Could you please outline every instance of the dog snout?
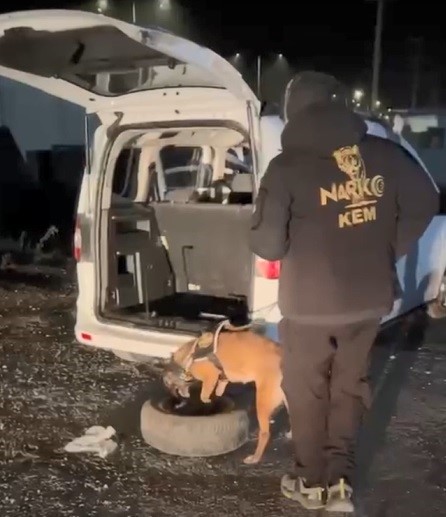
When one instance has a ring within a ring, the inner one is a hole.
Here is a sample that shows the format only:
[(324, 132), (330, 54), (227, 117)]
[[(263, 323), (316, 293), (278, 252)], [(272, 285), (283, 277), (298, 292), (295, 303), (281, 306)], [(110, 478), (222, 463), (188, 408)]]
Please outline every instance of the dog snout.
[(173, 372), (165, 372), (162, 377), (165, 387), (169, 389), (169, 391), (170, 391), (175, 388), (175, 379), (173, 374), (171, 373)]
[(169, 393), (175, 397), (187, 398), (190, 396), (189, 391), (189, 382), (181, 378), (181, 376), (174, 372), (167, 370), (163, 375), (163, 382)]

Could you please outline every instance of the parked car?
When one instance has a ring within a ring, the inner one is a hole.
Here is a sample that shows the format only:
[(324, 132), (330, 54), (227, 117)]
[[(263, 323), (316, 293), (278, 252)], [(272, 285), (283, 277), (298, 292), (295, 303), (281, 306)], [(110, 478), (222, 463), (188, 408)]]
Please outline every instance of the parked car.
[[(262, 116), (259, 100), (232, 65), (210, 50), (160, 29), (139, 27), (98, 14), (59, 10), (40, 10), (0, 15), (0, 74), (85, 107), (87, 130), (93, 113), (102, 123), (87, 142), (89, 158), (82, 183), (74, 242), (79, 290), (75, 331), (78, 341), (89, 346), (112, 350), (123, 358), (168, 357), (172, 351), (196, 333), (223, 318), (243, 321), (250, 320), (272, 332), (281, 316), (276, 302), (280, 264), (258, 260), (249, 251), (247, 235), (258, 185), (268, 163), (280, 150), (280, 134), (284, 125), (278, 116)], [(412, 252), (396, 264), (401, 291), (392, 311), (383, 321), (387, 321), (423, 304), (437, 299), (435, 315), (446, 315), (444, 295), (446, 260), (446, 218), (436, 217)], [(389, 139), (389, 135), (378, 122), (369, 121), (369, 132)], [(229, 150), (243, 166), (227, 167)], [(177, 155), (175, 168), (168, 164), (171, 152)], [(408, 152), (418, 159), (414, 150), (406, 146)], [(186, 150), (179, 160), (178, 149)], [(172, 181), (174, 172), (181, 174)]]

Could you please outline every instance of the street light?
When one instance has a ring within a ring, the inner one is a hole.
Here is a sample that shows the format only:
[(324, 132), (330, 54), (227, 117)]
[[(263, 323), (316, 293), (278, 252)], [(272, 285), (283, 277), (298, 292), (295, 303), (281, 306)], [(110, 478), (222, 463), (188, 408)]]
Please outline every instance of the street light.
[(97, 3), (97, 11), (100, 13), (102, 13), (108, 9), (108, 0), (98, 0)]
[[(257, 57), (257, 96), (260, 100), (261, 96), (261, 84), (262, 64), (262, 57), (260, 53)], [(281, 60), (285, 59), (283, 53), (277, 53), (277, 58)]]
[(354, 89), (353, 97), (354, 101), (358, 102), (362, 102), (361, 101), (364, 96), (364, 91), (360, 89), (356, 89), (355, 91)]
[[(98, 13), (102, 14), (108, 10), (109, 9), (109, 5), (108, 0), (97, 0), (96, 3), (97, 6), (96, 9)], [(136, 1), (132, 1), (132, 21), (135, 25), (136, 21)]]
[(382, 39), (384, 20), (384, 7), (386, 2), (391, 0), (368, 0), (366, 1), (376, 2), (377, 6), (376, 13), (375, 31), (374, 38), (373, 54), (372, 77), (371, 102), (372, 110), (375, 105), (379, 94), (380, 70), (381, 66), (382, 48)]
[(261, 60), (261, 56), (260, 53), (257, 57), (257, 96), (260, 101), (261, 95), (261, 64), (262, 66)]
[(160, 10), (167, 11), (171, 9), (171, 4), (170, 0), (159, 0), (159, 1), (158, 5)]

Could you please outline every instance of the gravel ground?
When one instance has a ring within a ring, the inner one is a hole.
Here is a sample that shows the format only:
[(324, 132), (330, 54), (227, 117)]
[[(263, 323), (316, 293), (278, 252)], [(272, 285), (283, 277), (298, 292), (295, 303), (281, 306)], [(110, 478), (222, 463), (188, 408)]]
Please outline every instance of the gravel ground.
[[(74, 343), (70, 313), (75, 299), (72, 270), (22, 267), (15, 271), (0, 271), (0, 387), (0, 513), (1, 517), (54, 516), (196, 517), (203, 516), (306, 516), (295, 505), (281, 497), (278, 485), (281, 473), (291, 465), (291, 448), (283, 435), (286, 427), (280, 418), (275, 428), (275, 437), (267, 452), (264, 463), (256, 467), (243, 466), (240, 461), (255, 442), (230, 455), (205, 460), (177, 458), (158, 453), (143, 443), (138, 432), (140, 406), (150, 394), (161, 389), (156, 373), (148, 366), (122, 362), (106, 351), (93, 352)], [(446, 418), (446, 322), (427, 325), (422, 315), (415, 315), (383, 333), (376, 348), (373, 363), (375, 402), (361, 437), (359, 452), (359, 515), (371, 517), (418, 517), (443, 514), (446, 503), (446, 443), (444, 433)], [(118, 432), (119, 450), (107, 459), (64, 453), (63, 446), (90, 425), (114, 425)]]

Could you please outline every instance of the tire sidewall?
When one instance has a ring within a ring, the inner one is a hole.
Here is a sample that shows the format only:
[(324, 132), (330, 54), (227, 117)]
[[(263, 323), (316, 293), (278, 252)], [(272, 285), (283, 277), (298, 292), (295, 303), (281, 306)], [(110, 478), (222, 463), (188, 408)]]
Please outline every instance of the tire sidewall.
[[(238, 408), (234, 406), (227, 411), (207, 416), (181, 416), (163, 411), (159, 406), (161, 399), (154, 398), (145, 402), (141, 410), (141, 434), (146, 443), (162, 452), (173, 455), (188, 457), (207, 457), (220, 455), (235, 451), (247, 442), (249, 438), (249, 420), (246, 410)], [(225, 398), (228, 405), (234, 403), (229, 399)]]

